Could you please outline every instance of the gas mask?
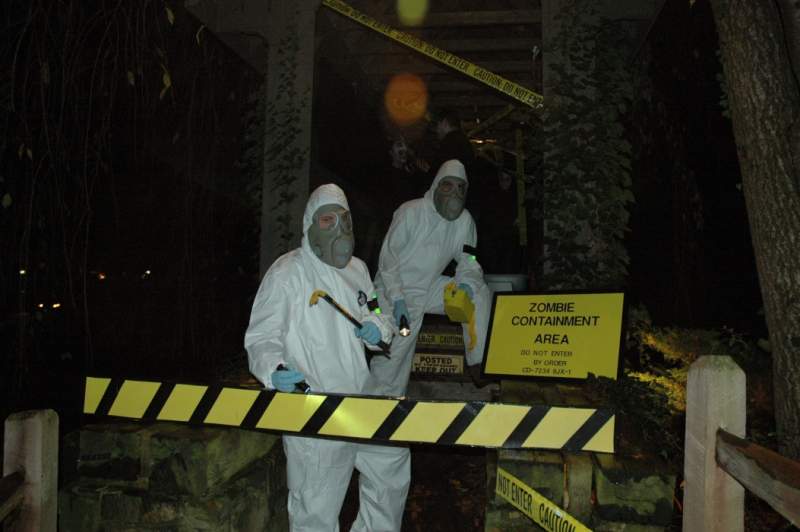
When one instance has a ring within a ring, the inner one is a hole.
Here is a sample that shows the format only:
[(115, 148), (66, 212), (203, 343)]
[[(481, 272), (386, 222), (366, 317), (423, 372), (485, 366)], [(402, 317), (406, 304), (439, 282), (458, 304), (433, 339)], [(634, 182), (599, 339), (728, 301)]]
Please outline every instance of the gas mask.
[(327, 264), (339, 269), (344, 268), (349, 262), (354, 252), (354, 241), (352, 219), (349, 211), (337, 204), (328, 204), (320, 207), (316, 210), (312, 218), (312, 224), (307, 233), (311, 249), (318, 258)]
[(467, 190), (467, 184), (465, 180), (456, 177), (448, 176), (440, 180), (434, 192), (433, 198), (436, 211), (445, 219), (449, 221), (457, 220), (464, 208)]

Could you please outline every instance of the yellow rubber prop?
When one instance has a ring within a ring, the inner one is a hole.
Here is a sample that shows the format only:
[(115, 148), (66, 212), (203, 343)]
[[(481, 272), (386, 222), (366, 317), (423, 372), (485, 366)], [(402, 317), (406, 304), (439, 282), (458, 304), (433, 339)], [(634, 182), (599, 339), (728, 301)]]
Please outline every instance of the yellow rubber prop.
[(444, 287), (444, 303), (445, 313), (451, 321), (468, 324), (469, 341), (467, 347), (468, 351), (473, 349), (477, 339), (476, 337), (474, 304), (464, 290), (457, 288), (455, 282), (451, 282)]

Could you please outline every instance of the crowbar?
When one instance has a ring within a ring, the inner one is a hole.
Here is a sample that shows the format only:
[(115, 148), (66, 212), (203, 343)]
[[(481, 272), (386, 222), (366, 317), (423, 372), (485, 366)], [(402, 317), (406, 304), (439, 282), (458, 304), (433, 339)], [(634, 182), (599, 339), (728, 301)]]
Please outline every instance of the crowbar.
[[(332, 297), (322, 290), (315, 290), (312, 294), (308, 304), (313, 307), (318, 301), (320, 297), (325, 300), (344, 316), (355, 326), (360, 329), (364, 326), (346, 310), (337, 303)], [(382, 340), (377, 344), (386, 356), (390, 358), (390, 346)]]

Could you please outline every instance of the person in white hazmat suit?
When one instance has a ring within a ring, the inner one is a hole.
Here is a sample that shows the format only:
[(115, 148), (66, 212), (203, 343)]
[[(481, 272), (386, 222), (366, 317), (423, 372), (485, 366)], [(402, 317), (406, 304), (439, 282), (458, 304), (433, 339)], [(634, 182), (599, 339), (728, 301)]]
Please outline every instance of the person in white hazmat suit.
[[(300, 247), (278, 258), (266, 273), (255, 298), (245, 339), (251, 373), (268, 388), (291, 392), (303, 380), (312, 391), (357, 394), (365, 393), (369, 375), (363, 344), (374, 350), (380, 340), (390, 343), (392, 326), (367, 299), (375, 293), (366, 265), (352, 254), (354, 242), (348, 203), (343, 191), (334, 184), (319, 186), (309, 197), (303, 219), (304, 233)], [(284, 435), (283, 444), (287, 459), (288, 511), (292, 531), (339, 531), (339, 515), (354, 467), (359, 471), (360, 509), (351, 531), (399, 531), (410, 479), (410, 464), (406, 455), (397, 453), (390, 447)], [(355, 331), (351, 322), (325, 302), (311, 306), (308, 301), (315, 290), (323, 290), (364, 325)]]
[[(452, 158), (441, 165), (430, 188), (423, 197), (404, 203), (395, 211), (392, 222), (382, 245), (375, 282), (382, 307), (390, 310), (398, 327), (404, 315), (410, 326), (410, 335), (396, 336), (393, 342), (391, 360), (376, 356), (371, 364), (377, 394), (397, 396), (405, 395), (410, 374), (417, 338), (425, 313), (444, 314), (444, 287), (453, 281), (466, 292), (475, 305), (475, 321), (477, 337), (473, 348), (465, 353), (467, 365), (475, 372), (481, 362), (490, 312), (491, 293), (484, 280), (482, 268), (476, 258), (477, 232), (473, 218), (464, 207), (468, 184), (464, 164)], [(457, 264), (454, 278), (442, 275), (443, 270), (454, 259)], [(467, 346), (468, 327), (464, 323), (463, 330)]]

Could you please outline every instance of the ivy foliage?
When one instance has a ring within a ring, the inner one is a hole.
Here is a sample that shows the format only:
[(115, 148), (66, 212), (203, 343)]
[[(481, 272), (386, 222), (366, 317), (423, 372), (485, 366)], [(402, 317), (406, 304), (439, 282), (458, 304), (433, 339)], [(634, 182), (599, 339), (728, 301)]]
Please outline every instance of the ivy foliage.
[(277, 62), (283, 67), (279, 73), (275, 91), (270, 93), (273, 97), (266, 102), (266, 126), (269, 133), (264, 162), (267, 173), (271, 176), (273, 186), (272, 190), (261, 192), (271, 197), (271, 211), (276, 213), (277, 231), (278, 239), (276, 243), (281, 253), (289, 250), (294, 237), (293, 225), (290, 207), (297, 197), (297, 193), (293, 186), (299, 173), (310, 157), (309, 149), (301, 146), (298, 140), (302, 130), (300, 126), (304, 112), (311, 104), (311, 92), (307, 89), (300, 95), (296, 80), (296, 75), (300, 45), (297, 24), (289, 26), (277, 45)]
[(625, 350), (627, 366), (620, 379), (591, 378), (588, 383), (593, 395), (616, 411), (621, 424), (620, 432), (625, 443), (637, 450), (653, 450), (680, 469), (683, 459), (683, 425), (686, 408), (686, 390), (689, 367), (702, 355), (729, 355), (748, 375), (748, 420), (758, 420), (749, 427), (749, 437), (759, 442), (768, 442), (772, 435), (768, 414), (771, 410), (770, 400), (761, 383), (770, 381), (769, 356), (758, 342), (728, 327), (706, 329), (654, 326), (645, 307), (637, 306), (629, 310)]
[(629, 260), (623, 241), (628, 228), (629, 206), (634, 200), (631, 190), (631, 145), (625, 138), (625, 129), (622, 120), (633, 97), (632, 71), (629, 67), (629, 34), (625, 27), (601, 18), (595, 1), (573, 0), (565, 3), (555, 19), (558, 29), (550, 45), (552, 54), (561, 59), (554, 62), (544, 115), (544, 229), (545, 263), (543, 269), (545, 283), (548, 289), (573, 289), (623, 286)]
[[(251, 89), (246, 96), (246, 105), (242, 117), (242, 124), (241, 151), (235, 165), (242, 179), (243, 195), (246, 207), (245, 211), (249, 222), (245, 227), (247, 242), (259, 243), (259, 237), (265, 157), (266, 120), (267, 114), (266, 107), (266, 79), (262, 82)], [(257, 244), (249, 248), (247, 255), (247, 262), (257, 266), (259, 262), (259, 248)]]

